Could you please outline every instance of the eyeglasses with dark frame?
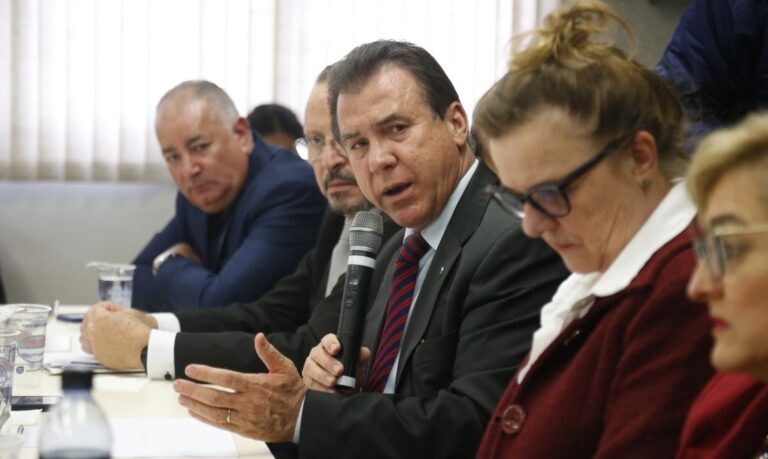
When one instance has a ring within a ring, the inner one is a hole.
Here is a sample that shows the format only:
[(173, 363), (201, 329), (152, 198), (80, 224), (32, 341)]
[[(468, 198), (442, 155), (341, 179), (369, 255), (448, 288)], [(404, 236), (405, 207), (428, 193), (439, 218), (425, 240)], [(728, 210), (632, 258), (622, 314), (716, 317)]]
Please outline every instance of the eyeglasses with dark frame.
[(740, 249), (730, 247), (725, 243), (725, 239), (736, 236), (768, 234), (768, 224), (755, 224), (738, 227), (721, 227), (702, 232), (693, 242), (697, 260), (704, 263), (712, 277), (717, 280), (721, 280), (725, 274), (726, 268), (728, 262), (734, 260), (744, 252)]
[(561, 218), (567, 216), (571, 211), (571, 206), (565, 189), (604, 159), (611, 152), (617, 150), (625, 144), (633, 136), (623, 136), (609, 144), (589, 160), (558, 182), (545, 183), (534, 187), (524, 194), (519, 194), (500, 184), (492, 185), (489, 190), (494, 198), (505, 210), (522, 219), (525, 215), (524, 206), (527, 201), (539, 211), (551, 218)]

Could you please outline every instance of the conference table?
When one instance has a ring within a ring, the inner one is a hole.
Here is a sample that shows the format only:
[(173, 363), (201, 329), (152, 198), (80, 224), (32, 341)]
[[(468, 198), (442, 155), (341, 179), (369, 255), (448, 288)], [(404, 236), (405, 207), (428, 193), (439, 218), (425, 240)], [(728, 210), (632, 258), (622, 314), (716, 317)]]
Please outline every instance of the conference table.
[[(187, 441), (195, 441), (194, 434), (188, 430), (206, 429), (219, 436), (231, 436), (238, 455), (195, 456), (207, 457), (273, 458), (265, 443), (249, 439), (217, 429), (212, 428), (192, 418), (183, 407), (178, 404), (177, 394), (173, 391), (171, 382), (163, 380), (149, 380), (144, 373), (133, 373), (116, 373), (95, 374), (93, 396), (112, 424), (113, 438), (119, 435), (115, 426), (146, 425), (174, 425), (187, 432), (174, 432), (176, 436), (187, 435)], [(49, 344), (56, 343), (58, 352), (67, 344), (73, 352), (79, 350), (79, 324), (66, 322), (51, 318), (47, 326), (46, 339)], [(61, 395), (61, 375), (50, 374), (47, 370), (43, 370), (38, 383), (21, 385), (14, 383), (13, 395)], [(20, 459), (37, 458), (37, 450), (31, 443), (37, 435), (37, 427), (44, 421), (45, 413), (42, 413), (34, 425), (29, 425), (29, 421), (25, 422), (24, 433), (26, 440), (19, 455)], [(25, 412), (13, 414), (4, 430), (16, 431), (14, 420), (19, 419)], [(153, 438), (144, 437), (141, 442), (162, 441), (167, 433), (159, 433)], [(61, 306), (58, 312), (73, 312), (83, 308)], [(145, 452), (140, 455), (120, 457), (182, 457), (178, 455), (172, 456), (151, 456)], [(185, 425), (195, 429), (182, 429)], [(46, 353), (50, 350), (47, 344)]]

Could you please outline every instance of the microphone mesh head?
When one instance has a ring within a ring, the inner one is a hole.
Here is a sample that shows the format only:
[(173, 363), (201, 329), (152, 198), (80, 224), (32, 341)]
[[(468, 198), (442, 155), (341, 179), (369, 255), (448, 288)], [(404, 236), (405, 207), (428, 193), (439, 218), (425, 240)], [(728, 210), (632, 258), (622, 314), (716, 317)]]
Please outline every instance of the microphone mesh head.
[(383, 235), (383, 220), (380, 214), (375, 211), (360, 211), (354, 217), (351, 225), (349, 234), (350, 246), (351, 250), (363, 250), (377, 254), (381, 246)]

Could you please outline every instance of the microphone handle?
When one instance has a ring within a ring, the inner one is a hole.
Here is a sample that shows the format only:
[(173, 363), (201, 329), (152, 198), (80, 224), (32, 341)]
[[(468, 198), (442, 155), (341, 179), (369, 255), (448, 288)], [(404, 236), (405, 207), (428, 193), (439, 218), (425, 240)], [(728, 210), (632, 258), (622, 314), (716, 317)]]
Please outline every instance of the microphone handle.
[(336, 383), (337, 387), (354, 389), (356, 385), (356, 375), (363, 329), (369, 287), (373, 271), (372, 267), (355, 264), (348, 264), (337, 332), (337, 336), (342, 346), (338, 358), (344, 368), (343, 374)]

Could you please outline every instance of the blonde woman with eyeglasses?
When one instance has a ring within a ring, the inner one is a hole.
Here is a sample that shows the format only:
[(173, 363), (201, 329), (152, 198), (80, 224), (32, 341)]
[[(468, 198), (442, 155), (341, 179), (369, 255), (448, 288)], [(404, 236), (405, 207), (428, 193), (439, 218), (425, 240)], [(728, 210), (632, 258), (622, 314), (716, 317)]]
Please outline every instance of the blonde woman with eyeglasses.
[(491, 191), (499, 205), (522, 218), (523, 231), (530, 237), (541, 238), (558, 253), (572, 274), (561, 284), (552, 299), (542, 309), (539, 329), (535, 332), (530, 353), (506, 389), (486, 429), (477, 457), (538, 459), (561, 458), (666, 458), (674, 456), (689, 406), (714, 372), (708, 362), (709, 324), (704, 306), (686, 298), (686, 286), (695, 264), (690, 232), (697, 211), (682, 183), (675, 181), (686, 166), (680, 143), (682, 114), (678, 101), (663, 81), (615, 47), (602, 41), (600, 33), (613, 24), (627, 26), (625, 20), (600, 1), (584, 1), (553, 12), (528, 48), (513, 57), (509, 71), (480, 101), (473, 117), (502, 184)]
[(768, 458), (768, 385), (768, 249), (768, 113), (752, 116), (735, 127), (715, 132), (706, 138), (695, 153), (687, 178), (688, 186), (699, 209), (700, 235), (695, 244), (699, 261), (688, 287), (690, 298), (708, 303), (714, 345), (711, 354), (711, 361), (719, 373), (714, 376), (691, 408), (678, 455), (679, 459), (708, 458)]

